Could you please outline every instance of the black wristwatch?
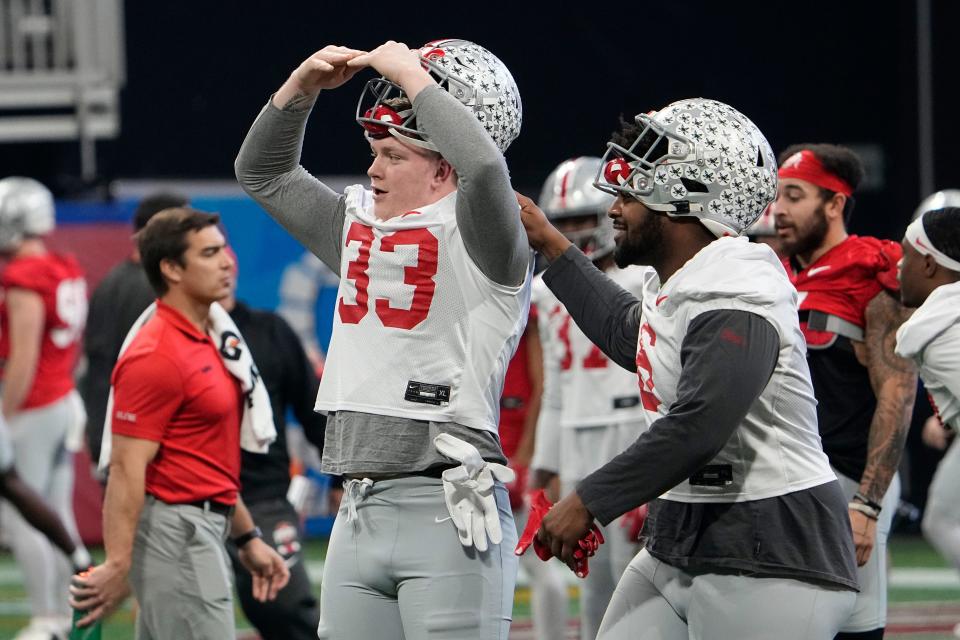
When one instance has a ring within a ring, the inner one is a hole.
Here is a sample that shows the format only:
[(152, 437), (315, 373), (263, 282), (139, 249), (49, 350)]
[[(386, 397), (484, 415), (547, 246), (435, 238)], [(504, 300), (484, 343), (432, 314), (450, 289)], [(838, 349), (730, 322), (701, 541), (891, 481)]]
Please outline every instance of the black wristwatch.
[(243, 534), (232, 539), (233, 544), (239, 549), (241, 549), (252, 540), (256, 538), (262, 538), (262, 532), (259, 527), (255, 526), (253, 529)]

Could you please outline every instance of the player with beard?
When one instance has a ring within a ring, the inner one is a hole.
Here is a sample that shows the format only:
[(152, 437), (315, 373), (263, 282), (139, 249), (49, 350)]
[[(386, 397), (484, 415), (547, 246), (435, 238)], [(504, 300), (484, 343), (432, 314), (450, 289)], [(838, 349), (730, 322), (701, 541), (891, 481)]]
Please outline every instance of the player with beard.
[(883, 638), (887, 610), (886, 544), (900, 491), (897, 470), (907, 436), (916, 388), (916, 375), (911, 363), (894, 355), (895, 332), (909, 314), (898, 299), (897, 263), (902, 253), (899, 243), (848, 234), (846, 226), (854, 207), (853, 194), (864, 176), (861, 161), (850, 149), (832, 144), (805, 144), (788, 147), (780, 156), (780, 186), (772, 209), (783, 251), (790, 257), (783, 262), (800, 296), (800, 325), (807, 342), (807, 357), (816, 398), (819, 429), (824, 448), (848, 498), (861, 587), (856, 608), (837, 638)]
[(530, 243), (552, 263), (543, 278), (587, 336), (621, 367), (638, 374), (641, 400), (649, 427), (629, 448), (588, 476), (548, 512), (537, 535), (540, 543), (569, 564), (575, 564), (580, 541), (596, 519), (603, 525), (639, 505), (651, 502), (645, 529), (646, 545), (623, 574), (597, 634), (603, 640), (670, 638), (832, 638), (853, 607), (856, 586), (855, 561), (844, 497), (817, 438), (815, 405), (796, 312), (796, 294), (771, 248), (738, 238), (760, 215), (776, 193), (776, 162), (760, 129), (734, 108), (709, 99), (679, 101), (624, 124), (609, 145), (597, 185), (617, 196), (609, 211), (617, 231), (616, 265), (652, 265), (639, 298), (617, 286), (552, 225), (530, 199), (520, 196), (521, 213)]

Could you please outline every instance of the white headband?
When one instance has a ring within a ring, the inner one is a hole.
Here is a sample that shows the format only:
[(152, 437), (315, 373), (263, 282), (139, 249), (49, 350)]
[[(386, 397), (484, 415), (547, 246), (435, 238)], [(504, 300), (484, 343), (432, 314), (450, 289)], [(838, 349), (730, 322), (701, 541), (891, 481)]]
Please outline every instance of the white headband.
[(935, 247), (926, 234), (923, 224), (923, 214), (909, 225), (905, 233), (905, 237), (910, 243), (920, 254), (932, 256), (937, 264), (954, 271), (960, 272), (960, 262), (949, 257), (944, 254)]

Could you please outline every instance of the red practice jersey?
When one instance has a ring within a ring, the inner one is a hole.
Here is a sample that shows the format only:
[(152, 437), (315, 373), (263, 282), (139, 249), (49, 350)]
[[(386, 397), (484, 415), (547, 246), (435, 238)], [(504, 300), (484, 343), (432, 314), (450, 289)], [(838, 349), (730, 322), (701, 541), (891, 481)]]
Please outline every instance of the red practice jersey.
[[(512, 459), (516, 452), (522, 437), (531, 394), (531, 383), (528, 364), (529, 359), (527, 338), (525, 333), (521, 335), (515, 354), (509, 364), (506, 372), (500, 406), (499, 435), (503, 452), (508, 459)], [(535, 327), (537, 322), (535, 309), (532, 305), (528, 322)]]
[(31, 387), (21, 409), (31, 409), (47, 405), (60, 399), (74, 388), (73, 372), (79, 352), (79, 345), (87, 315), (87, 287), (83, 273), (74, 257), (50, 253), (41, 255), (18, 258), (10, 262), (0, 277), (0, 360), (5, 364), (10, 352), (9, 322), (5, 295), (12, 289), (25, 289), (40, 295), (44, 308), (44, 324), (39, 359)]
[[(786, 259), (784, 265), (799, 294), (799, 311), (817, 311), (839, 317), (863, 329), (865, 325), (865, 310), (868, 303), (882, 290), (889, 290), (893, 295), (898, 295), (897, 264), (902, 255), (902, 248), (898, 243), (874, 238), (852, 235), (804, 269), (798, 269)], [(828, 344), (835, 338), (832, 332), (808, 330), (806, 321), (801, 319), (801, 327), (809, 345), (814, 347)]]

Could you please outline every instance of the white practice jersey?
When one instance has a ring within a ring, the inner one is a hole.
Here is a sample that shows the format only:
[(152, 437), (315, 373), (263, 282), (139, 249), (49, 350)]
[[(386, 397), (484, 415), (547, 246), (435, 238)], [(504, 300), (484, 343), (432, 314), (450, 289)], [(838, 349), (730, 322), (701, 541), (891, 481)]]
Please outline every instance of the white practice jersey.
[(316, 404), (317, 411), (352, 411), (439, 422), (455, 422), (476, 429), (498, 432), (499, 404), (505, 373), (527, 319), (531, 276), (529, 272), (522, 285), (514, 287), (497, 284), (483, 274), (468, 255), (456, 223), (456, 191), (434, 204), (389, 220), (378, 220), (373, 213), (372, 193), (359, 185), (347, 188), (338, 297), (330, 346)]
[(960, 282), (937, 287), (911, 317), (898, 329), (896, 352), (901, 357), (914, 359), (918, 367), (920, 376), (942, 423), (960, 431)]
[[(716, 239), (694, 256), (661, 287), (656, 273), (648, 273), (641, 299), (642, 313), (637, 355), (637, 369), (640, 380), (641, 402), (651, 423), (666, 414), (676, 400), (681, 366), (681, 345), (691, 323), (700, 313), (723, 309), (748, 311), (764, 318), (774, 326), (780, 337), (779, 359), (770, 380), (726, 445), (704, 470), (665, 493), (662, 498), (684, 502), (736, 502), (768, 498), (810, 488), (836, 479), (822, 448), (817, 426), (816, 406), (806, 358), (804, 338), (798, 326), (797, 295), (777, 257), (767, 245), (749, 243), (745, 238), (727, 238)], [(743, 339), (731, 332), (730, 340)]]
[[(544, 383), (545, 391), (543, 405), (551, 407), (561, 407), (559, 423), (566, 428), (606, 425), (645, 418), (641, 405), (637, 376), (614, 363), (582, 332), (565, 308), (549, 289), (540, 277), (534, 281), (533, 302), (536, 306), (544, 359)], [(648, 267), (629, 267), (625, 269), (614, 268), (606, 272), (607, 276), (622, 288), (639, 298)]]

